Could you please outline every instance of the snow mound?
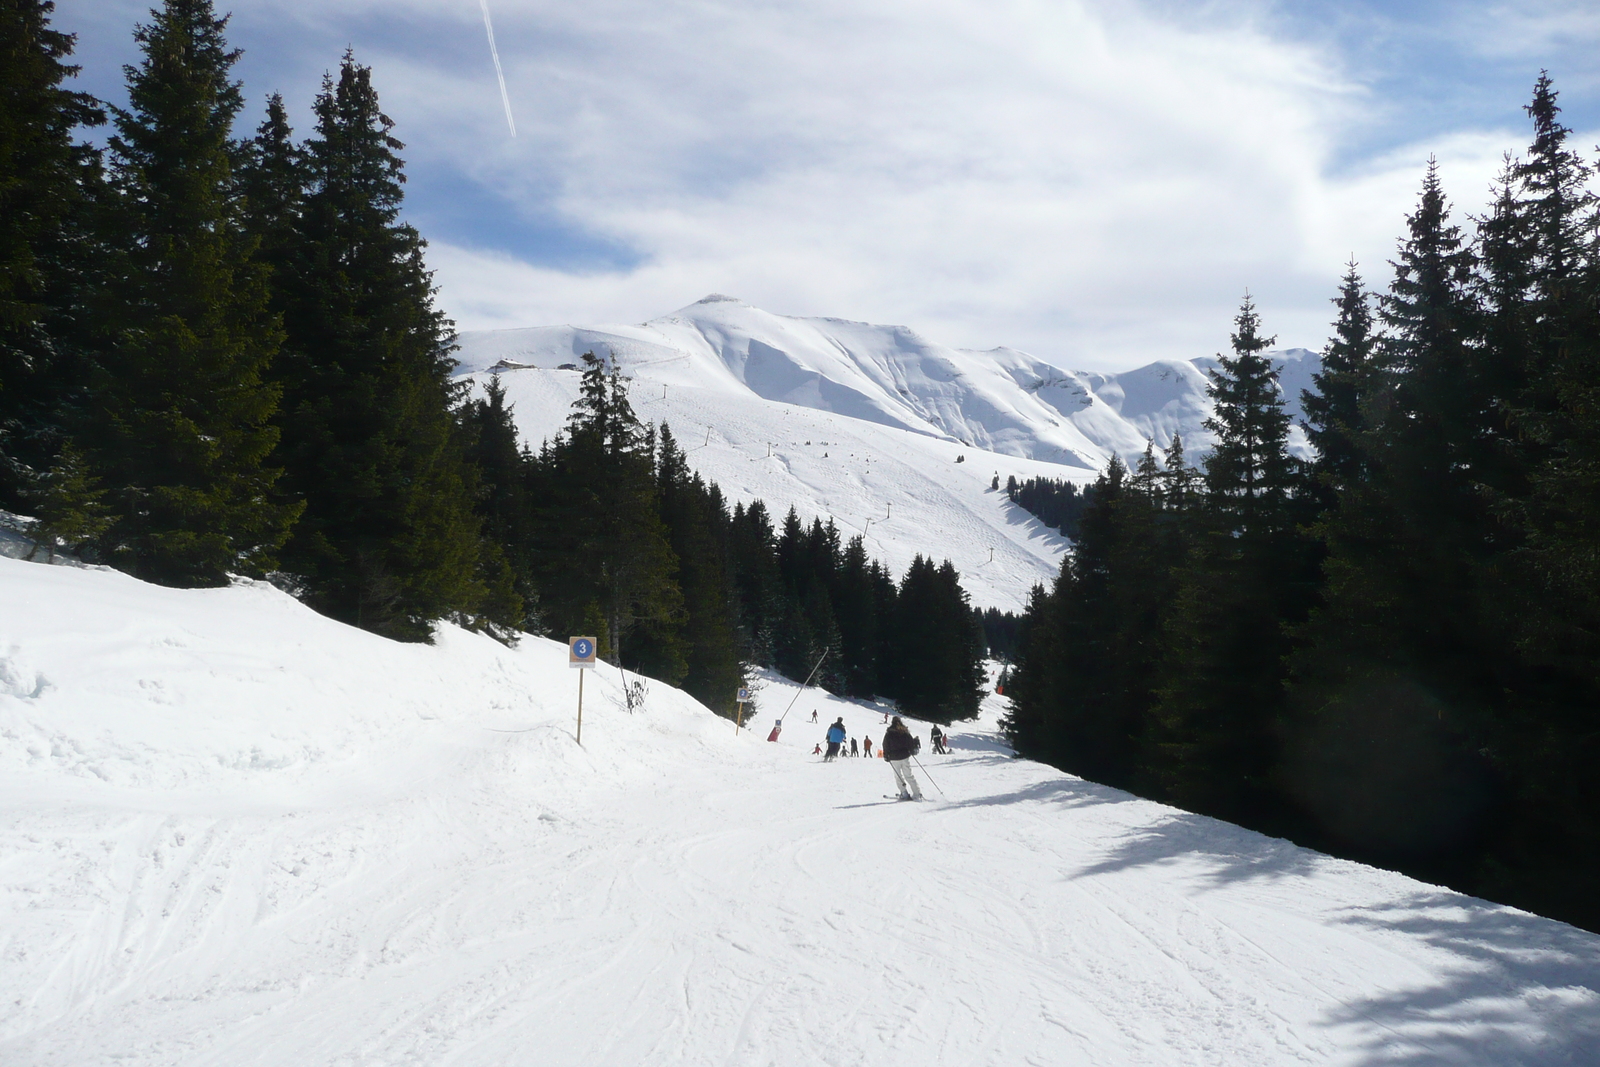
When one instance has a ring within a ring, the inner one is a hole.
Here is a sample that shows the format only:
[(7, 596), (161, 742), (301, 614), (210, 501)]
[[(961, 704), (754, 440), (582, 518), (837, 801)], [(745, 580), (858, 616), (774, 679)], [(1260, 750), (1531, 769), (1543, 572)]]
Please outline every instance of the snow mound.
[[(1570, 927), (1306, 850), (1013, 759), (995, 735), (996, 697), (978, 721), (953, 728), (952, 756), (920, 755), (923, 805), (885, 800), (892, 778), (882, 761), (810, 755), (835, 716), (853, 737), (881, 740), (885, 709), (762, 677), (748, 728), (739, 732), (680, 692), (652, 682), (642, 713), (624, 711), (618, 673), (605, 666), (586, 677), (582, 748), (574, 740), (577, 682), (560, 643), (528, 637), (514, 650), (446, 625), (435, 646), (397, 645), (319, 617), (265, 584), (185, 591), (154, 588), (117, 573), (0, 560), (0, 1061), (11, 1067), (116, 1063), (127, 1065), (541, 1064), (992, 1065), (1570, 1064), (1589, 1061), (1600, 1040), (1600, 939)], [(763, 740), (789, 707), (778, 742)]]

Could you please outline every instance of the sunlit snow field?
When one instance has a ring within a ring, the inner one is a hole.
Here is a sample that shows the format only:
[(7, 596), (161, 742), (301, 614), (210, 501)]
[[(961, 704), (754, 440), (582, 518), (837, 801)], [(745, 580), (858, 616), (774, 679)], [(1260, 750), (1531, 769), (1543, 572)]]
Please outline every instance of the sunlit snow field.
[(852, 736), (882, 737), (879, 710), (804, 690), (777, 744), (764, 739), (795, 688), (766, 678), (751, 729), (741, 733), (671, 688), (651, 682), (643, 712), (624, 711), (617, 672), (603, 667), (587, 680), (582, 748), (573, 741), (577, 679), (560, 644), (530, 637), (514, 650), (447, 626), (435, 647), (394, 644), (320, 618), (265, 584), (206, 591), (161, 590), (113, 572), (0, 561), (0, 1064), (26, 1065), (692, 1065), (1584, 1064), (1600, 1050), (1600, 939), (1576, 929), (1242, 831), (1011, 758), (995, 737), (996, 698), (978, 722), (956, 726), (953, 756), (922, 755), (928, 803), (894, 803), (887, 765), (863, 758), (824, 765), (810, 753), (829, 720), (842, 713)]

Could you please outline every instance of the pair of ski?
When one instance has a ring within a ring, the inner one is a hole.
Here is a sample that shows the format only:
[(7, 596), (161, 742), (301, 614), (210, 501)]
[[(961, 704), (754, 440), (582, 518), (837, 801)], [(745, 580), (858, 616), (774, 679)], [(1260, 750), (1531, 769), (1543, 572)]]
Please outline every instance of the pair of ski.
[(910, 801), (915, 800), (920, 801), (926, 798), (913, 798), (908, 795), (896, 795), (884, 794), (884, 799), (903, 801)]

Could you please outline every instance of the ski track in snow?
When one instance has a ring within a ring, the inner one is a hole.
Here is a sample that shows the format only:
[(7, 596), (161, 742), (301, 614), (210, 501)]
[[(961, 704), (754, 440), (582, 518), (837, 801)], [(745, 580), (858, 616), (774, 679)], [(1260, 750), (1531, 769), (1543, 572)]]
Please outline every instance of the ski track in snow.
[(763, 740), (795, 687), (769, 675), (744, 732), (655, 681), (641, 715), (622, 711), (616, 672), (602, 666), (588, 682), (582, 749), (571, 738), (575, 681), (561, 645), (529, 637), (515, 651), (446, 627), (437, 647), (393, 645), (316, 617), (264, 585), (186, 592), (149, 588), (120, 574), (0, 561), (0, 895), (0, 1064), (59, 1065), (810, 1065), (1584, 1064), (1600, 1049), (1600, 938), (1561, 924), (1313, 852), (1010, 758), (994, 735), (997, 697), (977, 722), (955, 726), (953, 756), (921, 756), (925, 804), (883, 801), (892, 776), (881, 760), (812, 758), (810, 749), (837, 714), (855, 736), (882, 737), (879, 710), (808, 689), (798, 699), (777, 745)]

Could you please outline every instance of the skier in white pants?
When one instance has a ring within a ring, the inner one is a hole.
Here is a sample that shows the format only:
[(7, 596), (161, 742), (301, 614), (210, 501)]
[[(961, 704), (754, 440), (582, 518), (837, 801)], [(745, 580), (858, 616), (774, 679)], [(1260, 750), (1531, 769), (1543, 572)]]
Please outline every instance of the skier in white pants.
[(895, 715), (881, 742), (880, 750), (893, 770), (901, 799), (919, 801), (923, 799), (919, 785), (910, 768), (910, 761), (916, 750), (917, 742), (899, 717)]

